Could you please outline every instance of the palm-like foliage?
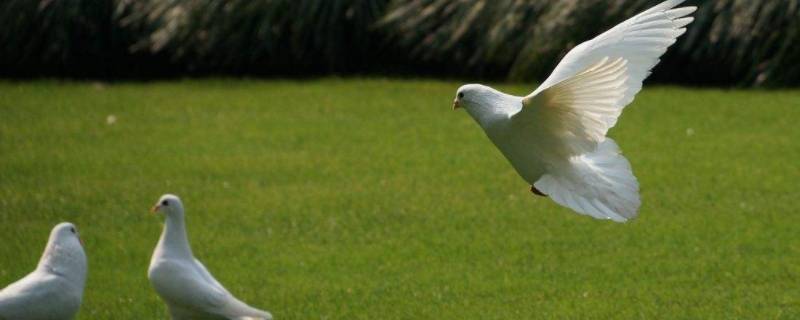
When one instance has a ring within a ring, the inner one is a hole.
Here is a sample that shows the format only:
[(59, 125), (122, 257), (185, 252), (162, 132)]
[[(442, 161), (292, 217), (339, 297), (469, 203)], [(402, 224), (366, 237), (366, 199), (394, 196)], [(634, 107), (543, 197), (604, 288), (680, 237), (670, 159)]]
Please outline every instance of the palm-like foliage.
[(383, 13), (384, 1), (371, 0), (351, 1), (276, 0), (179, 0), (167, 1), (151, 0), (145, 6), (145, 24), (157, 26), (155, 31), (148, 37), (138, 42), (134, 48), (154, 52), (164, 52), (177, 63), (184, 65), (190, 70), (205, 72), (274, 73), (344, 72), (358, 70), (363, 60), (368, 58), (373, 40), (368, 27)]
[[(733, 81), (742, 85), (784, 85), (800, 83), (800, 48), (797, 44), (800, 40), (800, 0), (752, 1), (732, 0), (704, 1), (698, 10), (697, 19), (687, 35), (687, 41), (683, 42), (675, 56), (685, 70), (693, 76), (718, 83), (727, 83)], [(692, 74), (689, 70), (697, 71)]]
[(138, 55), (130, 51), (131, 43), (151, 31), (143, 25), (127, 22), (124, 18), (133, 14), (143, 12), (141, 4), (138, 0), (80, 0), (68, 1), (46, 0), (7, 0), (0, 3), (0, 75), (11, 76), (46, 76), (55, 75), (77, 77), (107, 78), (111, 77), (154, 74), (154, 69), (165, 70), (163, 63), (151, 55)]
[[(444, 0), (392, 1), (387, 13), (378, 25), (385, 31), (390, 42), (411, 55), (411, 60), (432, 65), (449, 64), (444, 71), (483, 76), (504, 75), (511, 79), (543, 79), (556, 63), (569, 49), (662, 0), (493, 0), (458, 1)], [(669, 51), (656, 77), (684, 82), (751, 85), (777, 85), (796, 84), (800, 78), (800, 49), (793, 44), (800, 40), (800, 0), (753, 1), (733, 0), (690, 1), (686, 4), (699, 6), (696, 18), (678, 47)]]
[(452, 71), (483, 75), (503, 74), (513, 79), (524, 79), (541, 77), (553, 67), (558, 58), (575, 45), (596, 35), (598, 30), (605, 30), (656, 1), (629, 0), (625, 1), (571, 0), (556, 1), (540, 0), (521, 1), (517, 0), (480, 0), (472, 1), (417, 0), (413, 1), (393, 1), (389, 11), (379, 23), (379, 27), (386, 31), (389, 39), (410, 52), (413, 59), (436, 64), (452, 60)]
[(111, 7), (109, 1), (91, 1), (87, 0), (65, 1), (4, 1), (0, 2), (0, 20), (2, 27), (0, 34), (0, 66), (4, 73), (33, 74), (42, 67), (59, 73), (93, 73), (89, 70), (81, 70), (90, 62), (102, 59), (103, 49), (108, 47), (110, 39), (108, 32)]
[[(307, 74), (380, 72), (389, 70), (407, 73), (502, 78), (517, 80), (543, 79), (569, 49), (662, 0), (273, 0), (4, 0), (0, 5), (0, 75), (126, 76), (135, 75), (168, 75), (186, 72), (237, 74)], [(688, 4), (700, 6), (695, 20), (678, 44), (665, 55), (653, 77), (685, 83), (781, 86), (800, 83), (800, 26), (800, 0), (749, 1), (741, 0), (689, 0)]]

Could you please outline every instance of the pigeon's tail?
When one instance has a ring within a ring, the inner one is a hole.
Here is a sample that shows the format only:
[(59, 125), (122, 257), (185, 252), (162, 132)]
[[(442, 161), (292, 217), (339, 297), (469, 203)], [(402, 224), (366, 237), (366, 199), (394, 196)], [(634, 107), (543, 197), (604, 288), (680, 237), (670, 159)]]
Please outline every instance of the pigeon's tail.
[(635, 217), (640, 206), (639, 192), (639, 186), (636, 178), (633, 174), (629, 162), (622, 155), (616, 143), (611, 138), (607, 138), (597, 146), (594, 152), (570, 159), (569, 165), (559, 168), (541, 177), (534, 185), (539, 190), (550, 197), (556, 202), (572, 209), (579, 213), (587, 215), (600, 219), (609, 219), (619, 222), (623, 222)]
[(230, 315), (227, 317), (231, 319), (242, 320), (272, 320), (272, 316), (269, 312), (252, 307), (242, 302), (237, 299), (233, 298), (231, 302), (227, 307), (227, 312), (224, 314)]
[(236, 320), (272, 320), (272, 318), (271, 314), (267, 313), (265, 313), (265, 314), (257, 316), (251, 316), (237, 317)]

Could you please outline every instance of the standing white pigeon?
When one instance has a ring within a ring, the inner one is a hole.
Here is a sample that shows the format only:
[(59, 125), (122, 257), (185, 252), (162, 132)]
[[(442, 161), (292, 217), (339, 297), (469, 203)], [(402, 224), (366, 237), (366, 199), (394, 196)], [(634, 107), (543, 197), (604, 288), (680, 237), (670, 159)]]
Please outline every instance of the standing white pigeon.
[(184, 222), (184, 209), (180, 199), (176, 196), (168, 194), (162, 196), (151, 211), (155, 213), (160, 212), (165, 215), (165, 226), (150, 262), (148, 277), (155, 290), (166, 303), (170, 314), (173, 319), (272, 319), (271, 314), (251, 307), (237, 299), (222, 286), (193, 255), (188, 240)]
[(65, 222), (57, 225), (51, 231), (47, 245), (36, 269), (25, 277), (9, 285), (0, 292), (0, 319), (29, 320), (72, 319), (78, 311), (81, 304), (87, 270), (87, 260), (75, 226), (70, 223)]
[(605, 134), (614, 126), (624, 107), (630, 103), (641, 89), (643, 81), (658, 62), (660, 57), (685, 31), (685, 26), (694, 20), (689, 16), (697, 7), (674, 8), (684, 0), (668, 0), (625, 21), (593, 39), (578, 45), (565, 56), (552, 73), (535, 91), (524, 97), (509, 95), (486, 86), (475, 84), (464, 85), (457, 90), (453, 108), (463, 107), (477, 121), (491, 141), (496, 145), (524, 180), (531, 184), (531, 191), (538, 195), (548, 196), (556, 202), (577, 212), (597, 218), (623, 222), (636, 216), (640, 204), (638, 183), (631, 170), (629, 162), (622, 156), (616, 143)]

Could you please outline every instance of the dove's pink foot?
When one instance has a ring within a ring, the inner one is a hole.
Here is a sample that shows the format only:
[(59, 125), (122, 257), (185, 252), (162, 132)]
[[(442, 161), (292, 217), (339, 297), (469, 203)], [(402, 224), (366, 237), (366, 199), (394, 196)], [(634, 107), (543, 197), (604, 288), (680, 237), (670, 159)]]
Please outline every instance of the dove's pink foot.
[(532, 185), (531, 186), (530, 191), (534, 194), (540, 196), (547, 197), (547, 195), (543, 193)]

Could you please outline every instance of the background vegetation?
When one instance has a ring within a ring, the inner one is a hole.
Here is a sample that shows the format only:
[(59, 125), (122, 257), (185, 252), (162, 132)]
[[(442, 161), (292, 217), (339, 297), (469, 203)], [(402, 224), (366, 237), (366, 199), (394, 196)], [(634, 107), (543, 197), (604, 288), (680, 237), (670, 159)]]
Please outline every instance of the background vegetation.
[[(66, 1), (44, 0), (6, 0), (0, 3), (0, 74), (8, 77), (51, 76), (114, 78), (217, 74), (242, 75), (405, 74), (519, 80), (543, 79), (566, 50), (662, 0), (496, 0), (357, 0), (353, 1), (291, 0), (86, 0)], [(800, 46), (792, 45), (800, 42), (800, 0), (743, 1), (739, 0), (690, 1), (686, 3), (699, 6), (695, 23), (689, 26), (687, 34), (665, 56), (654, 79), (676, 83), (751, 86), (790, 86), (800, 84)]]

